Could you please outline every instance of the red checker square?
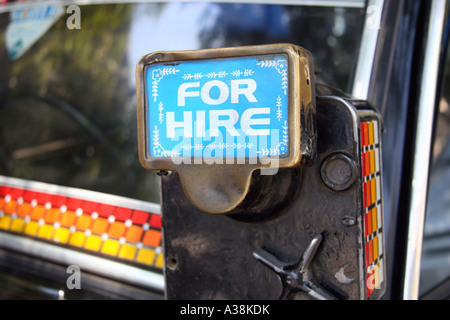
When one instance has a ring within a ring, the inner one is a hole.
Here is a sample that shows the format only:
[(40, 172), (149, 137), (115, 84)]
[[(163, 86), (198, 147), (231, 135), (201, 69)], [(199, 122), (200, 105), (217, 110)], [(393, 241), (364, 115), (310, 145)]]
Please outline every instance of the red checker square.
[(52, 195), (46, 193), (36, 192), (35, 196), (37, 201), (39, 204), (44, 205), (51, 200)]
[(90, 213), (96, 212), (99, 206), (99, 203), (90, 201), (84, 201), (82, 208), (83, 212)]
[(117, 208), (114, 215), (115, 215), (115, 219), (118, 220), (124, 221), (130, 218), (132, 210), (128, 208), (118, 207)]
[(82, 207), (82, 204), (83, 200), (74, 198), (69, 198), (66, 202), (66, 206), (68, 210), (76, 211), (77, 209)]
[(99, 216), (107, 218), (114, 213), (115, 209), (115, 206), (103, 204), (100, 204), (97, 211), (99, 215)]
[(10, 189), (9, 193), (12, 199), (17, 199), (21, 197), (22, 197), (24, 190), (22, 189), (17, 188), (14, 188)]
[(364, 123), (361, 123), (360, 126), (361, 134), (360, 132), (361, 138), (361, 145), (363, 148), (366, 144), (365, 143), (364, 128)]
[(25, 192), (23, 196), (24, 201), (29, 202), (30, 202), (35, 199), (36, 199), (36, 192), (34, 191), (29, 190), (25, 191)]
[(161, 229), (161, 216), (156, 214), (152, 214), (150, 218), (150, 226), (154, 228)]
[(369, 142), (368, 124), (369, 123), (363, 123), (364, 127), (364, 146), (368, 146)]
[(131, 218), (133, 224), (141, 224), (141, 225), (147, 222), (149, 217), (149, 213), (147, 212), (135, 210), (132, 215)]
[(53, 207), (57, 207), (57, 208), (61, 207), (61, 206), (66, 204), (67, 198), (63, 196), (55, 195), (53, 195), (50, 200), (51, 203)]
[(0, 195), (1, 197), (5, 197), (8, 193), (9, 195), (9, 192), (10, 188), (6, 186), (0, 186)]

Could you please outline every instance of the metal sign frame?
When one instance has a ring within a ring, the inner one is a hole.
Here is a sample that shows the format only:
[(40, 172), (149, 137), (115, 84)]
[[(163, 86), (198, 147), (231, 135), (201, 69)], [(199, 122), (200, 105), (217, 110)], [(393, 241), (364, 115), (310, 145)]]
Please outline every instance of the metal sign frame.
[[(302, 48), (291, 44), (276, 44), (270, 45), (171, 52), (157, 52), (146, 55), (138, 61), (136, 71), (138, 134), (139, 156), (142, 166), (147, 169), (160, 170), (173, 170), (178, 172), (187, 196), (195, 206), (208, 213), (224, 213), (234, 209), (244, 200), (249, 188), (252, 173), (259, 169), (274, 169), (274, 173), (280, 168), (288, 168), (297, 167), (305, 164), (314, 157), (316, 141), (315, 126), (315, 98), (313, 58), (309, 52)], [(149, 89), (146, 84), (145, 78), (148, 67), (156, 63), (173, 65), (179, 62), (222, 58), (255, 56), (285, 54), (288, 61), (288, 119), (289, 149), (287, 157), (276, 157), (276, 161), (270, 156), (246, 159), (245, 163), (234, 165), (226, 165), (214, 163), (200, 166), (176, 161), (171, 157), (167, 158), (156, 158), (151, 156), (149, 150), (149, 112)], [(184, 183), (187, 181), (197, 181), (197, 183)]]

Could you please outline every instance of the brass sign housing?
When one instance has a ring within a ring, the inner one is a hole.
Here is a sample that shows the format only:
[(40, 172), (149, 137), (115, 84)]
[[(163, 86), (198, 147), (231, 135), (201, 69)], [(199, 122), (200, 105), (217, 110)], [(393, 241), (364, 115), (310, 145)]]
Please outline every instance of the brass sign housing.
[(252, 173), (259, 169), (263, 175), (276, 174), (279, 168), (290, 168), (304, 165), (316, 156), (316, 139), (314, 76), (313, 60), (310, 53), (301, 47), (289, 44), (270, 45), (153, 53), (146, 55), (139, 60), (136, 71), (139, 156), (142, 166), (147, 169), (176, 171), (179, 175), (185, 194), (192, 204), (202, 211), (213, 214), (221, 214), (230, 212), (242, 203), (249, 190)]

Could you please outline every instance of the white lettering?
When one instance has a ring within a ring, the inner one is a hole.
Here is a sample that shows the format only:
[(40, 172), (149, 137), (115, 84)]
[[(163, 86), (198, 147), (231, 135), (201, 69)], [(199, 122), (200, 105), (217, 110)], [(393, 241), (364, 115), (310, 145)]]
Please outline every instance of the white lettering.
[[(231, 80), (231, 103), (239, 103), (239, 95), (245, 95), (249, 102), (258, 102), (253, 94), (255, 91), (257, 87), (256, 82), (252, 79), (240, 79), (238, 80)], [(246, 87), (242, 88), (241, 89), (240, 85), (247, 85)]]
[[(230, 81), (230, 89), (225, 82), (216, 80), (207, 81), (202, 87), (200, 91), (194, 89), (200, 87), (200, 82), (182, 83), (178, 89), (178, 106), (186, 106), (186, 97), (198, 97), (200, 96), (203, 102), (209, 105), (218, 105), (227, 101), (230, 97), (230, 91), (231, 89), (231, 104), (239, 103), (239, 95), (244, 95), (250, 103), (258, 102), (254, 94), (257, 88), (257, 83), (252, 79), (239, 79)], [(210, 94), (214, 87), (217, 94)], [(186, 91), (191, 88), (193, 90)]]
[(185, 98), (188, 97), (198, 97), (200, 92), (196, 91), (190, 91), (186, 92), (186, 89), (200, 87), (200, 82), (193, 82), (191, 83), (185, 83), (181, 84), (178, 90), (178, 106), (185, 106)]
[(250, 108), (245, 110), (242, 116), (241, 121), (241, 127), (244, 132), (248, 135), (270, 135), (270, 129), (255, 129), (251, 128), (251, 125), (270, 125), (270, 118), (259, 118), (253, 119), (252, 116), (256, 114), (270, 114), (270, 108)]
[[(239, 120), (239, 115), (237, 111), (233, 109), (228, 109), (224, 110), (210, 110), (210, 128), (211, 136), (214, 137), (219, 135), (219, 127), (225, 127), (229, 134), (233, 136), (239, 136), (238, 132), (234, 126)], [(219, 116), (224, 116), (229, 117), (226, 119), (219, 119)]]
[(192, 112), (190, 111), (184, 111), (183, 114), (184, 120), (182, 121), (175, 121), (175, 112), (167, 112), (166, 115), (167, 126), (167, 130), (166, 134), (167, 138), (175, 138), (175, 128), (183, 128), (184, 132), (183, 137), (188, 138), (192, 137)]
[[(201, 97), (203, 101), (207, 104), (212, 105), (216, 105), (224, 103), (228, 98), (229, 96), (229, 91), (228, 87), (224, 82), (217, 80), (213, 80), (205, 83), (201, 90)], [(215, 99), (214, 99), (210, 96), (210, 92), (213, 87), (218, 87), (219, 89), (219, 97)]]

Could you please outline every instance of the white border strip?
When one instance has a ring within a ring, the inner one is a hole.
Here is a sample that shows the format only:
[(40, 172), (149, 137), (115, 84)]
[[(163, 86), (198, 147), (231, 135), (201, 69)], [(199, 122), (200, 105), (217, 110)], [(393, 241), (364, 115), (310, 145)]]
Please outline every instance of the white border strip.
[(384, 4), (384, 0), (369, 0), (367, 8), (363, 32), (361, 39), (361, 43), (355, 75), (352, 94), (355, 98), (360, 99), (367, 100), (368, 96), (369, 88), (372, 75), (374, 58), (377, 45), (382, 15)]
[(85, 200), (129, 208), (157, 214), (161, 214), (161, 209), (160, 205), (153, 203), (104, 193), (93, 191), (44, 183), (16, 178), (3, 176), (0, 175), (0, 186), (3, 185), (20, 188), (27, 190), (29, 189), (35, 191), (48, 193), (70, 197), (78, 198)]
[(129, 4), (140, 3), (183, 2), (205, 2), (236, 3), (279, 5), (315, 6), (320, 7), (335, 7), (358, 8), (365, 8), (365, 0), (282, 0), (278, 1), (270, 0), (245, 0), (241, 1), (237, 0), (214, 0), (210, 1), (206, 0), (194, 0), (186, 1), (168, 0), (164, 1), (158, 0), (142, 0), (138, 1), (128, 0), (72, 0), (68, 1), (48, 0), (41, 0), (43, 1), (27, 2), (21, 2), (9, 3), (4, 5), (0, 5), (0, 13), (8, 12), (27, 8), (51, 5), (63, 6), (76, 5), (80, 5), (115, 4), (122, 3)]
[(410, 201), (410, 206), (404, 284), (403, 297), (406, 300), (413, 300), (418, 299), (420, 273), (420, 265), (422, 249), (423, 234), (430, 163), (430, 156), (433, 128), (433, 123), (437, 90), (437, 80), (438, 76), (443, 32), (446, 15), (446, 0), (433, 0), (431, 6), (430, 19), (428, 27), (425, 54), (421, 84), (418, 111), (418, 117), (414, 153), (413, 160), (414, 158), (412, 177), (413, 177)]
[(16, 251), (39, 258), (56, 262), (67, 266), (74, 265), (78, 265), (83, 273), (83, 270), (107, 277), (112, 278), (136, 285), (161, 291), (164, 291), (164, 276), (160, 274), (113, 261), (84, 253), (34, 240), (21, 236), (12, 235), (4, 232), (0, 232), (0, 245), (1, 247)]

